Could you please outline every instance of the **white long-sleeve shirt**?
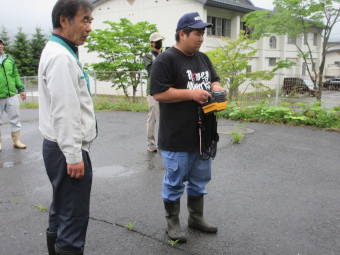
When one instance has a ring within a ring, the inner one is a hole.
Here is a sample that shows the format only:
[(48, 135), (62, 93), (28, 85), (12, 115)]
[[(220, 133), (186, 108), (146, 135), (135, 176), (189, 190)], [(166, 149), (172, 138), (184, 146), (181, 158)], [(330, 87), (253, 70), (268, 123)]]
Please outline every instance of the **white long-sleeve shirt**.
[(79, 163), (82, 159), (82, 149), (88, 150), (90, 143), (96, 138), (96, 122), (92, 99), (89, 93), (86, 80), (81, 65), (74, 55), (63, 45), (54, 41), (49, 41), (46, 45), (42, 53), (40, 61), (38, 74), (39, 92), (39, 128), (43, 136), (48, 140), (56, 142), (65, 156), (67, 164), (72, 164)]

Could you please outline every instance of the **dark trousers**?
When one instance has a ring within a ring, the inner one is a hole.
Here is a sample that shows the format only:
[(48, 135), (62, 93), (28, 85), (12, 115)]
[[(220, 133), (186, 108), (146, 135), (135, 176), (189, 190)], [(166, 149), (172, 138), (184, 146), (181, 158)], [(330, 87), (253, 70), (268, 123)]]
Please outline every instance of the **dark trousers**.
[(81, 179), (75, 179), (70, 177), (67, 173), (67, 165), (65, 157), (57, 143), (44, 139), (43, 144), (43, 155), (46, 171), (53, 188), (53, 200), (50, 207), (49, 214), (49, 232), (57, 232), (56, 246), (63, 251), (74, 251), (83, 248), (85, 244), (86, 233), (89, 219), (89, 212), (90, 196), (92, 181), (92, 167), (88, 152), (83, 150), (82, 153), (84, 163), (85, 171), (84, 177)]

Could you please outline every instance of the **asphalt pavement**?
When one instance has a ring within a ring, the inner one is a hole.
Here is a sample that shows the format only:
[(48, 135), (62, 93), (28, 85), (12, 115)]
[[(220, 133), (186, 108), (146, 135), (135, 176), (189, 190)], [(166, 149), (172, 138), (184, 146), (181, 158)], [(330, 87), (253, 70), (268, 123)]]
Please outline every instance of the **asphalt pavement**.
[[(94, 174), (91, 199), (91, 209), (85, 253), (89, 255), (120, 254), (162, 255), (171, 254), (223, 254), (228, 255), (269, 254), (298, 255), (313, 254), (340, 255), (340, 133), (326, 131), (314, 128), (273, 125), (254, 123), (246, 123), (244, 127), (255, 132), (246, 135), (241, 144), (233, 145), (230, 141), (231, 135), (221, 134), (216, 158), (213, 162), (212, 180), (207, 187), (208, 194), (205, 198), (205, 215), (210, 221), (218, 226), (218, 234), (207, 234), (188, 228), (187, 223), (186, 194), (182, 196), (180, 217), (182, 226), (188, 237), (188, 243), (171, 245), (165, 231), (165, 223), (163, 203), (161, 197), (161, 187), (164, 170), (160, 153), (149, 153), (146, 148), (146, 114), (127, 112), (97, 112), (99, 135), (93, 144), (90, 152)], [(47, 255), (45, 231), (47, 226), (48, 212), (40, 209), (48, 208), (51, 201), (51, 187), (44, 168), (41, 152), (42, 138), (38, 129), (38, 110), (22, 109), (21, 113), (22, 125), (22, 142), (29, 146), (25, 151), (12, 148), (9, 123), (2, 125), (2, 150), (0, 154), (0, 255)], [(234, 129), (236, 122), (222, 120), (218, 122), (221, 129)], [(132, 231), (126, 226), (132, 224)]]

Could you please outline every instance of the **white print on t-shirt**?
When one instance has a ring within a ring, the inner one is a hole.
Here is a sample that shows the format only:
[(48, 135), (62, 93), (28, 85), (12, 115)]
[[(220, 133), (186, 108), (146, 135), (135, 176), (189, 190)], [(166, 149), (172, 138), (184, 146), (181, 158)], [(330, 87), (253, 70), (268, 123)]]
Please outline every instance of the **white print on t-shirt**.
[(211, 84), (211, 83), (209, 80), (209, 72), (207, 71), (202, 72), (198, 73), (192, 73), (192, 71), (191, 70), (187, 70), (186, 73), (188, 74), (188, 78), (187, 89), (199, 89), (210, 90)]

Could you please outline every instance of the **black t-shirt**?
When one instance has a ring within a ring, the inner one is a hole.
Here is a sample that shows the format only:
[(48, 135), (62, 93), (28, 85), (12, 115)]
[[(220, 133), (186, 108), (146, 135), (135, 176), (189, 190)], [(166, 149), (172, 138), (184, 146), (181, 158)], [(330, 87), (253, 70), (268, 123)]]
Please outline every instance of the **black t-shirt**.
[[(174, 47), (172, 47), (161, 54), (157, 57), (153, 64), (151, 72), (150, 91), (150, 95), (161, 93), (166, 91), (171, 87), (178, 89), (203, 89), (209, 91), (211, 90), (211, 83), (220, 80), (214, 69), (210, 60), (204, 53), (198, 52), (191, 56), (186, 55)], [(161, 149), (171, 151), (192, 151), (199, 148), (198, 119), (198, 108), (200, 105), (194, 101), (185, 101), (177, 103), (159, 103), (160, 112), (158, 146)]]

